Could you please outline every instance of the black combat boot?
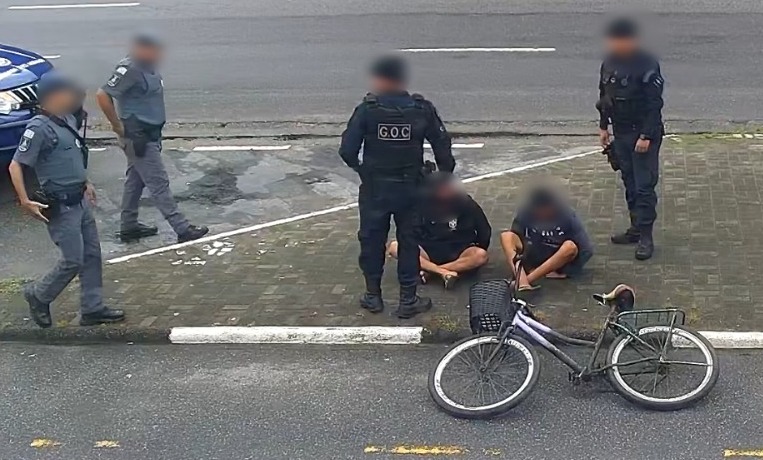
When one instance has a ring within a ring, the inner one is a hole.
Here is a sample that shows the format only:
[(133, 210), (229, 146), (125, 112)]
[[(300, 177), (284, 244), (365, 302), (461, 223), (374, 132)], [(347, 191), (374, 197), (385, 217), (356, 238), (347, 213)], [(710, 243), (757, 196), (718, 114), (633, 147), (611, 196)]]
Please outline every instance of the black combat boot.
[(651, 226), (645, 226), (640, 229), (640, 237), (635, 253), (635, 258), (638, 260), (647, 260), (651, 258), (653, 254), (654, 250), (653, 234)]
[(370, 280), (372, 279), (366, 279), (366, 291), (360, 301), (360, 306), (372, 313), (381, 313), (385, 307), (382, 296), (381, 285), (380, 281)]
[(125, 313), (121, 310), (106, 307), (102, 310), (97, 312), (81, 315), (80, 322), (80, 326), (91, 326), (103, 324), (109, 324), (123, 321), (125, 318)]
[(178, 235), (178, 243), (183, 243), (196, 240), (201, 238), (205, 236), (209, 232), (209, 228), (205, 226), (195, 226), (191, 225), (186, 232), (181, 235)]
[(405, 319), (409, 319), (432, 308), (432, 300), (427, 297), (419, 297), (416, 292), (418, 286), (414, 286), (410, 287), (401, 287), (400, 294), (400, 302), (395, 314), (398, 318)]
[(28, 304), (31, 319), (41, 328), (50, 328), (52, 325), (52, 320), (50, 310), (50, 305), (42, 302), (34, 295), (31, 285), (25, 288), (23, 292), (24, 297)]
[(613, 244), (621, 245), (634, 244), (638, 243), (640, 238), (640, 230), (636, 225), (635, 214), (630, 213), (630, 219), (631, 225), (625, 232), (612, 235), (610, 239)]
[(158, 232), (158, 228), (155, 226), (150, 226), (142, 223), (138, 223), (135, 227), (127, 228), (120, 229), (119, 236), (122, 242), (129, 242), (156, 235)]

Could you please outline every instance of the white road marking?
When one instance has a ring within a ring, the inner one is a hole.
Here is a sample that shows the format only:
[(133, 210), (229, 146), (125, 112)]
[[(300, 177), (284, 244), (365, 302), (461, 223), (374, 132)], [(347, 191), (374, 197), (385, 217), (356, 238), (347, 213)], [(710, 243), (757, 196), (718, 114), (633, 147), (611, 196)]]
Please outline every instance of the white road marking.
[(190, 246), (196, 244), (204, 243), (249, 232), (307, 219), (350, 209), (357, 207), (357, 203), (351, 203), (349, 204), (330, 208), (290, 217), (248, 227), (238, 229), (214, 235), (207, 236), (198, 240), (161, 247), (139, 253), (127, 255), (108, 260), (108, 264), (119, 263), (141, 257), (157, 254)]
[(140, 2), (132, 2), (128, 3), (93, 3), (71, 4), (45, 5), (25, 5), (9, 6), (8, 10), (31, 10), (54, 9), (68, 9), (91, 8), (127, 7), (139, 6)]
[(106, 148), (91, 148), (87, 150), (90, 152), (99, 152), (106, 151)]
[(58, 59), (62, 56), (60, 55), (44, 55), (42, 56), (44, 59), (51, 60)]
[(212, 152), (229, 151), (279, 151), (291, 149), (291, 145), (268, 145), (266, 146), (198, 146), (193, 148), (193, 151), (208, 151)]
[[(347, 344), (368, 343), (404, 345), (422, 343), (423, 327), (376, 326), (362, 327), (323, 327), (301, 326), (292, 327), (270, 326), (214, 326), (212, 327), (177, 327), (170, 329), (169, 340), (174, 344), (248, 343), (299, 344)], [(699, 332), (708, 339), (716, 349), (763, 349), (763, 332), (704, 331)]]
[(169, 337), (172, 344), (232, 343), (317, 344), (345, 344), (368, 343), (406, 345), (421, 343), (422, 327), (402, 327), (398, 326), (388, 327), (375, 326), (363, 327), (290, 327), (268, 326), (241, 327), (236, 326), (218, 326), (214, 327), (180, 327), (172, 328)]
[(746, 332), (724, 331), (700, 331), (701, 334), (710, 341), (714, 348), (731, 349), (739, 349), (743, 348), (752, 349), (756, 349), (763, 348), (763, 332)]
[(517, 47), (495, 48), (469, 47), (463, 48), (411, 48), (399, 49), (398, 52), (411, 53), (452, 53), (475, 52), (503, 52), (526, 53), (551, 52), (556, 51), (556, 48), (550, 47)]
[[(463, 149), (480, 149), (484, 147), (486, 143), (454, 143), (453, 145), (452, 143), (452, 148)], [(425, 148), (430, 149), (432, 148), (430, 144), (426, 143), (424, 145)]]
[[(355, 208), (359, 205), (357, 202), (334, 207), (264, 223), (204, 237), (198, 240), (161, 247), (142, 252), (122, 256), (107, 260), (108, 264), (119, 263), (142, 257), (158, 254), (197, 244), (204, 243), (249, 232), (272, 227), (351, 209)], [(571, 160), (602, 152), (598, 149), (587, 152), (556, 158), (495, 172), (467, 178), (463, 182), (473, 182), (485, 179), (537, 168), (556, 163)]]

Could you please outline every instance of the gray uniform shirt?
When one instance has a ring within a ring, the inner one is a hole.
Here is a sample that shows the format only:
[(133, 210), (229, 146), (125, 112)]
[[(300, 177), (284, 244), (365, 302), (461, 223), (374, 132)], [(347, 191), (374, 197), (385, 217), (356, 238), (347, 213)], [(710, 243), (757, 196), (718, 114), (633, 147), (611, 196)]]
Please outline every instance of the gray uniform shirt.
[[(64, 127), (58, 125), (45, 115), (36, 115), (28, 124), (14, 156), (14, 160), (34, 169), (43, 190), (49, 193), (70, 193), (84, 185), (87, 181), (86, 169), (80, 142), (74, 134)], [(72, 115), (67, 115), (62, 119), (76, 131), (77, 125), (76, 118)]]
[(134, 116), (141, 122), (157, 126), (163, 125), (166, 120), (163, 83), (161, 74), (154, 69), (148, 69), (128, 57), (119, 62), (112, 75), (102, 89), (116, 100), (118, 116), (123, 120)]

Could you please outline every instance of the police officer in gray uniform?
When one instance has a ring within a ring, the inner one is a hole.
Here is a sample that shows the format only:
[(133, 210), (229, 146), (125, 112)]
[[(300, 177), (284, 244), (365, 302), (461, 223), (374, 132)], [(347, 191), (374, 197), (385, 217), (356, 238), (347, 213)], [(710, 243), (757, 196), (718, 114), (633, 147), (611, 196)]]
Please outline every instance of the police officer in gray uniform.
[[(161, 145), (162, 129), (166, 121), (163, 82), (162, 77), (157, 68), (162, 56), (162, 45), (158, 38), (149, 34), (140, 34), (134, 39), (129, 55), (119, 62), (113, 74), (97, 94), (98, 104), (119, 138), (127, 158), (127, 167), (122, 204), (120, 236), (123, 241), (127, 241), (155, 235), (158, 228), (139, 223), (138, 218), (139, 203), (144, 187), (148, 189), (157, 207), (176, 233), (180, 242), (192, 241), (208, 234), (209, 228), (193, 226), (179, 210), (169, 188), (169, 180), (161, 156)], [(115, 108), (114, 99), (118, 102)]]
[[(43, 277), (25, 288), (24, 295), (29, 305), (31, 318), (41, 327), (47, 328), (52, 325), (50, 305), (75, 277), (79, 276), (81, 287), (81, 315), (80, 324), (84, 326), (116, 322), (124, 319), (124, 312), (104, 307), (102, 299), (102, 264), (99, 237), (95, 221), (89, 207), (95, 203), (95, 191), (87, 179), (87, 148), (78, 132), (81, 119), (74, 115), (75, 111), (81, 113), (83, 93), (72, 81), (54, 71), (43, 76), (38, 85), (38, 96), (41, 106), (41, 113), (30, 120), (9, 168), (13, 184), (22, 206), (35, 217), (47, 223), (50, 237), (61, 252), (61, 258), (53, 269)], [(25, 187), (24, 167), (33, 168), (42, 188), (29, 196)]]

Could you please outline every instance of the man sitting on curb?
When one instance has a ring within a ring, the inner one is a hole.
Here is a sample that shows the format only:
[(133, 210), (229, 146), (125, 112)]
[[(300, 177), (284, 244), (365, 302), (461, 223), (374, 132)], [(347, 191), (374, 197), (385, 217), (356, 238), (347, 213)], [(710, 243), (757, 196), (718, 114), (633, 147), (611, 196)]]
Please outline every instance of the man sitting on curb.
[(544, 277), (551, 279), (563, 279), (579, 273), (584, 265), (593, 256), (593, 246), (581, 222), (573, 210), (559, 199), (549, 189), (539, 188), (531, 193), (528, 203), (519, 210), (514, 219), (510, 230), (501, 234), (501, 246), (513, 272), (513, 260), (517, 254), (523, 254), (523, 272), (514, 275), (519, 284), (519, 290), (524, 291), (537, 289), (536, 282)]
[[(487, 250), (490, 242), (492, 229), (482, 209), (464, 190), (460, 182), (452, 174), (444, 172), (435, 172), (425, 177), (424, 194), (419, 211), (420, 217), (417, 233), (420, 249), (420, 264), (422, 271), (422, 282), (426, 282), (428, 274), (434, 274), (442, 278), (445, 288), (451, 289), (460, 275), (473, 271), (486, 264), (488, 260)], [(397, 242), (393, 241), (387, 250), (392, 257), (397, 257)]]

